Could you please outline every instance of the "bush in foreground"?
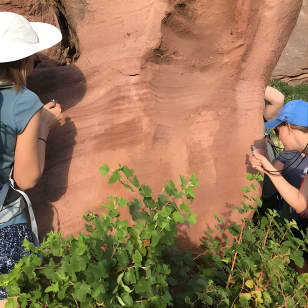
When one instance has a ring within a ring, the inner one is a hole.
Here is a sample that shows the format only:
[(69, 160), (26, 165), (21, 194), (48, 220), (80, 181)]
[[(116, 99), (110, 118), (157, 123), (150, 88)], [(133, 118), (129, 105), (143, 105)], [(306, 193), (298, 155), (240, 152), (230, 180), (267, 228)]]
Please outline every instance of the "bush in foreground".
[[(9, 274), (0, 276), (0, 285), (5, 286), (11, 297), (6, 307), (18, 307), (13, 298), (17, 297), (21, 307), (62, 307), (106, 307), (110, 308), (125, 307), (258, 307), (307, 307), (308, 274), (299, 275), (294, 268), (294, 264), (300, 267), (304, 264), (303, 251), (308, 238), (303, 233), (303, 240), (294, 237), (292, 230), (297, 229), (296, 222), (282, 221), (276, 211), (270, 211), (254, 220), (243, 219), (242, 223), (225, 222), (217, 216), (217, 230), (206, 230), (199, 253), (192, 251), (182, 251), (177, 248), (177, 226), (184, 224), (195, 224), (196, 218), (189, 206), (195, 196), (195, 190), (199, 185), (195, 174), (188, 178), (181, 176), (179, 188), (171, 181), (166, 184), (161, 194), (154, 196), (150, 187), (140, 183), (133, 170), (121, 165), (109, 178), (109, 184), (120, 183), (134, 195), (131, 201), (117, 196), (109, 196), (108, 201), (101, 204), (108, 210), (99, 216), (90, 212), (84, 215), (87, 233), (80, 233), (78, 237), (62, 237), (60, 233), (50, 232), (39, 249), (28, 242), (24, 244), (32, 254), (22, 259)], [(241, 212), (256, 211), (255, 206), (262, 202), (249, 194), (257, 188), (253, 182), (249, 187), (243, 189), (245, 202), (235, 209)], [(134, 224), (120, 219), (119, 208), (128, 206)], [(236, 239), (230, 244), (227, 239), (221, 240), (213, 235), (218, 233), (230, 232)], [(100, 167), (101, 175), (106, 176), (110, 171), (108, 165)], [(247, 180), (262, 180), (259, 175), (248, 174)]]

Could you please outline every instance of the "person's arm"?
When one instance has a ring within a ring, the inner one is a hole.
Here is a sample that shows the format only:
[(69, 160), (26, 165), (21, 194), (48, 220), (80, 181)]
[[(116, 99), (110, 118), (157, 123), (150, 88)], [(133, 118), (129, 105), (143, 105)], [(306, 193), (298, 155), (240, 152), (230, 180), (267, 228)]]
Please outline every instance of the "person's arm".
[(44, 166), (45, 152), (45, 146), (38, 142), (40, 121), (40, 112), (38, 111), (31, 119), (22, 134), (18, 135), (16, 145), (15, 151), (14, 170), (13, 177), (16, 183), (20, 188), (25, 190), (31, 188), (36, 185), (38, 180), (41, 175), (42, 170)]
[(308, 183), (307, 181), (304, 181), (303, 185), (301, 190), (299, 190), (285, 180), (283, 176), (279, 175), (269, 175), (270, 178), (272, 182), (284, 200), (299, 214), (303, 212), (307, 207), (308, 203), (308, 194), (307, 196), (308, 189), (306, 188), (307, 193), (304, 193), (303, 189)]
[(283, 170), (284, 168), (284, 162), (283, 164), (280, 160), (276, 159), (273, 163), (274, 168), (277, 170)]
[(254, 156), (251, 155), (250, 158), (251, 165), (261, 173), (266, 173), (269, 177), (279, 193), (282, 197), (297, 213), (301, 213), (307, 208), (308, 204), (308, 180), (304, 181), (301, 190), (299, 190), (285, 180), (283, 176), (277, 171), (281, 169), (276, 168), (262, 155), (256, 152)]
[[(267, 176), (264, 180), (262, 190), (262, 195), (265, 199), (270, 197), (277, 193), (277, 191), (275, 187), (271, 181)], [(276, 169), (281, 170), (284, 168), (284, 164), (280, 161), (276, 159), (273, 163), (273, 165)]]
[(17, 140), (16, 144), (13, 173), (13, 177), (18, 187), (24, 190), (30, 189), (36, 185), (43, 172), (45, 164), (45, 158), (46, 142), (38, 138), (47, 139), (50, 130), (53, 124), (61, 118), (61, 110), (60, 105), (52, 102), (45, 105), (42, 109), (35, 113), (33, 117), (31, 118), (23, 132), (17, 136)]
[(264, 113), (264, 117), (267, 121), (272, 119), (277, 116), (284, 102), (284, 96), (281, 92), (274, 88), (273, 87), (267, 86), (265, 92), (265, 100), (269, 102), (271, 104), (266, 104), (265, 106)]

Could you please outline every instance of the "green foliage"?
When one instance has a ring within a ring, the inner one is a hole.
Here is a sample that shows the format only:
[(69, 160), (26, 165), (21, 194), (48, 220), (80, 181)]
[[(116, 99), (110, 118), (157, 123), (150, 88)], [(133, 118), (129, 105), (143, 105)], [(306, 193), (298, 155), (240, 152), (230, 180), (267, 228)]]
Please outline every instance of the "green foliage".
[(290, 85), (284, 82), (279, 81), (275, 80), (271, 80), (270, 84), (269, 85), (277, 89), (282, 93), (284, 94), (285, 98), (285, 102), (286, 102), (297, 99), (301, 99), (307, 101), (308, 101), (308, 84), (303, 83), (295, 86)]
[[(180, 176), (179, 188), (172, 180), (168, 182), (157, 197), (149, 186), (140, 183), (133, 170), (125, 166), (121, 166), (112, 172), (107, 182), (112, 183), (118, 182), (133, 195), (130, 201), (116, 196), (110, 196), (102, 204), (105, 210), (100, 216), (90, 212), (84, 215), (87, 233), (81, 233), (76, 237), (70, 236), (65, 238), (58, 232), (51, 232), (38, 249), (25, 240), (24, 246), (33, 253), (21, 260), (9, 274), (0, 276), (0, 284), (8, 290), (10, 298), (6, 307), (17, 307), (13, 297), (17, 297), (20, 307), (49, 307), (53, 308), (72, 307), (90, 308), (95, 307), (135, 307), (139, 308), (176, 307), (305, 307), (307, 303), (308, 274), (299, 275), (294, 268), (294, 264), (300, 267), (304, 265), (303, 252), (307, 250), (305, 243), (308, 239), (305, 234), (303, 239), (295, 238), (292, 231), (298, 227), (295, 222), (283, 221), (275, 211), (268, 211), (266, 215), (253, 220), (243, 219), (241, 224), (227, 221), (215, 215), (217, 222), (216, 231), (208, 229), (205, 233), (199, 253), (188, 250), (184, 251), (177, 248), (178, 226), (183, 224), (188, 225), (196, 222), (196, 216), (189, 209), (195, 195), (194, 189), (200, 186), (195, 174), (188, 178)], [(261, 200), (251, 195), (256, 189), (256, 185), (252, 182), (243, 189), (244, 203), (234, 209), (244, 214), (253, 211), (258, 215), (257, 207), (262, 205)], [(121, 219), (119, 208), (128, 207), (133, 223)], [(247, 181), (263, 181), (260, 175), (247, 174)], [(105, 165), (99, 169), (102, 176), (107, 176), (111, 169)], [(234, 241), (227, 241), (226, 233), (233, 235)], [(216, 237), (221, 232), (222, 236)]]

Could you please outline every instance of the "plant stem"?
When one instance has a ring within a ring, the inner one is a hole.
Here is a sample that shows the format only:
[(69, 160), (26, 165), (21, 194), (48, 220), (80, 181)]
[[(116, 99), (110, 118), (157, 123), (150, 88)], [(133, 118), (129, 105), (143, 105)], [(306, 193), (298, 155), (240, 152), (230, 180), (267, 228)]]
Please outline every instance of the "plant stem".
[(73, 298), (75, 302), (77, 308), (78, 307), (79, 308), (79, 305), (74, 296), (72, 295)]
[[(226, 286), (226, 288), (230, 288), (229, 287), (232, 277), (232, 273), (234, 269), (237, 257), (238, 252), (236, 251), (234, 256), (233, 259), (231, 270), (229, 274)], [(239, 238), (237, 242), (238, 242), (239, 245), (242, 241), (243, 232), (245, 227), (245, 221), (242, 222), (241, 232)]]
[(284, 307), (287, 308), (287, 303), (286, 299), (287, 299), (284, 293), (284, 292), (281, 280), (279, 275), (276, 274), (277, 279), (278, 278), (281, 289), (282, 294), (284, 299)]

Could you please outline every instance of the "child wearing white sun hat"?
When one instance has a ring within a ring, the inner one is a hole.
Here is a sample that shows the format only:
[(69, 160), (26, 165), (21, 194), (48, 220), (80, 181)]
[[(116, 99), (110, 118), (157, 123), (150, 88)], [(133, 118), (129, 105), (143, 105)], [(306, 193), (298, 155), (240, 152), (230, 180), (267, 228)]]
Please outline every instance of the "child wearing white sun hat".
[[(50, 129), (61, 117), (61, 106), (53, 100), (45, 105), (43, 105), (37, 95), (26, 88), (26, 81), (28, 74), (34, 69), (34, 58), (37, 53), (53, 46), (60, 42), (62, 38), (61, 32), (54, 26), (39, 22), (30, 22), (22, 16), (11, 12), (0, 12), (0, 243), (0, 274), (8, 273), (25, 254), (22, 244), (25, 238), (38, 245), (37, 228), (30, 201), (23, 191), (33, 187), (41, 176), (44, 168), (47, 139)], [(0, 287), (0, 300), (5, 299), (7, 295), (6, 290)], [(27, 217), (27, 210), (29, 210), (30, 224)], [(6, 302), (1, 301), (0, 307)]]

